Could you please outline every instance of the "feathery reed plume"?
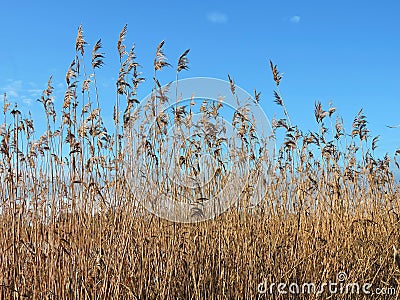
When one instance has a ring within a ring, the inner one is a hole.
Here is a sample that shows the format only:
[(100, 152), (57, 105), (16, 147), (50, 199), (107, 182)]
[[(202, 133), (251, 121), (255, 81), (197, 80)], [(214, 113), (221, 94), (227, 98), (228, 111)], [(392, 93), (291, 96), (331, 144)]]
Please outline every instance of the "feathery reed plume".
[(322, 107), (322, 105), (320, 101), (319, 101), (315, 103), (315, 108), (314, 112), (317, 123), (321, 123), (323, 120), (328, 114), (328, 112), (324, 111)]
[(283, 106), (283, 100), (281, 96), (279, 95), (277, 91), (274, 91), (274, 102), (280, 106)]
[(353, 127), (352, 136), (358, 135), (361, 141), (366, 140), (367, 140), (369, 131), (366, 126), (367, 122), (366, 120), (366, 116), (363, 113), (363, 109), (360, 109), (360, 110), (357, 115), (353, 122), (352, 127)]
[(7, 98), (7, 94), (5, 92), (3, 95), (3, 103), (4, 101), (3, 108), (3, 112), (5, 116), (7, 112), (10, 105), (12, 105), (8, 102)]
[(379, 136), (380, 138), (379, 134), (378, 136), (374, 137), (372, 141), (372, 146), (371, 146), (373, 151), (378, 147), (377, 144), (379, 140)]
[(230, 87), (232, 95), (235, 95), (235, 84), (233, 80), (228, 73), (228, 78), (230, 85)]
[(256, 103), (259, 103), (260, 101), (261, 92), (257, 92), (256, 88), (255, 90), (254, 88), (254, 99)]
[(96, 43), (92, 51), (92, 67), (93, 69), (100, 68), (104, 63), (103, 61), (104, 57), (104, 53), (98, 51), (102, 48), (101, 39), (99, 39)]
[(163, 41), (160, 42), (157, 48), (154, 61), (154, 69), (156, 70), (160, 70), (165, 67), (168, 66), (170, 66), (170, 64), (166, 62), (167, 59), (163, 51), (163, 47), (165, 43), (164, 39)]
[(127, 28), (127, 24), (125, 24), (125, 25), (121, 31), (119, 35), (118, 44), (117, 42), (117, 47), (119, 55), (120, 61), (122, 61), (122, 57), (127, 54), (126, 52), (126, 48), (124, 44), (125, 36), (126, 38)]
[[(153, 86), (148, 105), (136, 110), (140, 85), (143, 80), (133, 46), (128, 52), (124, 44), (128, 29), (125, 24), (118, 39), (119, 67), (116, 83), (113, 132), (109, 131), (103, 121), (100, 105), (101, 98), (97, 91), (96, 72), (103, 65), (102, 40), (95, 42), (90, 63), (92, 74), (86, 74), (84, 55), (85, 40), (80, 25), (73, 59), (64, 78), (67, 85), (60, 114), (56, 114), (55, 92), (51, 76), (39, 100), (44, 110), (44, 133), (37, 133), (30, 113), (26, 118), (17, 104), (12, 106), (4, 93), (3, 118), (0, 130), (0, 299), (203, 299), (310, 298), (309, 294), (283, 295), (264, 295), (264, 290), (258, 288), (260, 277), (271, 283), (327, 282), (343, 271), (359, 282), (373, 282), (373, 286), (385, 288), (387, 298), (398, 296), (400, 256), (393, 245), (397, 245), (400, 216), (400, 187), (389, 156), (377, 157), (378, 135), (369, 144), (366, 118), (361, 110), (353, 121), (351, 134), (347, 134), (344, 120), (339, 116), (332, 120), (336, 110), (330, 102), (326, 112), (319, 100), (311, 109), (319, 126), (318, 130), (305, 132), (291, 122), (279, 86), (282, 76), (270, 61), (276, 87), (272, 98), (283, 110), (283, 116), (272, 119), (273, 133), (270, 138), (277, 142), (277, 154), (268, 152), (268, 144), (256, 129), (251, 103), (239, 105), (231, 112), (220, 97), (214, 101), (197, 101), (194, 95), (189, 101), (177, 101), (167, 109), (159, 106), (168, 101), (170, 85), (163, 86), (156, 73), (167, 65), (162, 42), (158, 45), (154, 66)], [(229, 185), (242, 187), (239, 200), (214, 219), (196, 224), (172, 223), (149, 213), (142, 203), (157, 206), (164, 205), (163, 195), (180, 204), (188, 204), (188, 214), (195, 218), (205, 217), (207, 203)], [(187, 49), (179, 58), (175, 74), (188, 69)], [(132, 192), (129, 171), (138, 175), (140, 190)], [(228, 74), (230, 89), (238, 102), (239, 89)], [(121, 97), (127, 100), (121, 123), (119, 107)], [(238, 165), (238, 176), (229, 184), (233, 172), (232, 165)], [(400, 148), (394, 154), (394, 165), (399, 168)], [(333, 296), (326, 288), (320, 295), (324, 300)], [(242, 172), (243, 163), (252, 166), (251, 173)], [(348, 293), (345, 299), (359, 299), (361, 295)], [(96, 92), (97, 108), (92, 106), (93, 88)], [(268, 161), (266, 172), (260, 172), (259, 165)], [(260, 102), (260, 93), (254, 90), (254, 102)], [(147, 193), (154, 185), (156, 194), (154, 199)], [(382, 295), (370, 294), (369, 299), (381, 299)], [(228, 130), (235, 133), (229, 138)]]
[(183, 70), (187, 70), (188, 69), (188, 65), (189, 61), (187, 57), (188, 52), (189, 54), (190, 49), (188, 49), (179, 57), (178, 61), (177, 72), (179, 72)]
[(84, 41), (83, 30), (82, 25), (80, 25), (78, 29), (78, 31), (76, 39), (75, 48), (77, 52), (80, 51), (82, 56), (84, 55), (84, 46), (87, 44), (85, 40)]
[(277, 68), (277, 65), (274, 65), (272, 61), (270, 59), (270, 67), (273, 74), (273, 78), (276, 84), (276, 86), (279, 86), (280, 82), (282, 78), (282, 76), (279, 72)]

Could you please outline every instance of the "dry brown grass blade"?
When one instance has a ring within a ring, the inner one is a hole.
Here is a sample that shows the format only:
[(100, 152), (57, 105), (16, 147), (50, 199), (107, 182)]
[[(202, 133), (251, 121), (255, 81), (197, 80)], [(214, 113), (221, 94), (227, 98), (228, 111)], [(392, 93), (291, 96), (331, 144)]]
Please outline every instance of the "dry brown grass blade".
[(394, 256), (394, 261), (398, 269), (400, 270), (400, 256), (398, 251), (394, 245), (393, 244)]

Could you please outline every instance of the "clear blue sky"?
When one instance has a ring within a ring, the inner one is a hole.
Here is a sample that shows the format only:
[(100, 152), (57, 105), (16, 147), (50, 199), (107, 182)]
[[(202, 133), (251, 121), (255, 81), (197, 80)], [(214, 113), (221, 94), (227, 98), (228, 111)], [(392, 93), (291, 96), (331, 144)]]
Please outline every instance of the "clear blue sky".
[[(128, 23), (127, 47), (135, 42), (138, 60), (143, 66), (143, 73), (151, 82), (153, 57), (158, 43), (165, 38), (165, 52), (171, 63), (176, 65), (176, 60), (185, 49), (190, 48), (190, 70), (181, 75), (185, 77), (204, 76), (226, 79), (228, 72), (241, 87), (251, 92), (255, 88), (262, 92), (262, 105), (268, 117), (281, 116), (281, 110), (273, 102), (273, 82), (267, 60), (272, 59), (284, 76), (281, 87), (291, 118), (304, 131), (316, 129), (313, 110), (315, 101), (320, 100), (326, 108), (331, 100), (345, 119), (348, 131), (355, 116), (362, 106), (366, 114), (372, 135), (381, 135), (377, 153), (381, 155), (388, 152), (392, 155), (400, 145), (400, 129), (389, 129), (384, 126), (400, 124), (400, 2), (396, 0), (366, 1), (225, 1), (75, 1), (68, 1), (5, 1), (1, 4), (0, 31), (1, 42), (0, 53), (0, 93), (8, 92), (10, 101), (18, 101), (26, 113), (29, 109), (38, 123), (42, 115), (40, 104), (34, 100), (38, 98), (50, 75), (54, 76), (58, 105), (60, 105), (65, 87), (65, 73), (75, 53), (74, 46), (77, 28), (83, 23), (85, 36), (90, 48), (101, 37), (106, 54), (105, 65), (98, 73), (101, 100), (105, 108), (112, 107), (115, 97), (115, 84), (118, 68), (118, 60), (116, 46), (118, 35), (124, 24)], [(174, 80), (174, 71), (163, 71), (165, 81)], [(144, 85), (143, 96), (149, 92)]]

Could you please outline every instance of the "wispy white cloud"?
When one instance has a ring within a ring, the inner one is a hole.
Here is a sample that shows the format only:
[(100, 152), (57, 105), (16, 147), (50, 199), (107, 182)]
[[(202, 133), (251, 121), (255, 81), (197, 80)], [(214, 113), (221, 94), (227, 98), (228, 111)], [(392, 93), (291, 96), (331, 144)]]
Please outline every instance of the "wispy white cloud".
[(19, 97), (19, 94), (22, 88), (22, 81), (20, 80), (14, 80), (8, 79), (6, 83), (2, 86), (0, 87), (1, 91), (1, 93), (6, 93), (8, 97), (15, 98)]
[(57, 83), (56, 87), (60, 89), (61, 89), (65, 88), (65, 84), (61, 82)]
[(26, 105), (31, 105), (34, 100), (40, 97), (42, 90), (36, 88), (36, 85), (31, 82), (25, 84), (22, 80), (18, 80), (8, 79), (5, 84), (0, 86), (0, 93), (6, 93), (9, 101), (16, 102), (21, 102)]
[(213, 23), (222, 24), (227, 23), (228, 19), (228, 16), (226, 14), (218, 12), (209, 12), (207, 15), (207, 20)]
[(301, 21), (301, 17), (297, 15), (290, 17), (289, 20), (291, 23), (295, 23), (296, 24), (300, 22)]
[(32, 104), (33, 100), (33, 99), (26, 96), (21, 96), (20, 100), (21, 99), (23, 103), (24, 104), (30, 106)]

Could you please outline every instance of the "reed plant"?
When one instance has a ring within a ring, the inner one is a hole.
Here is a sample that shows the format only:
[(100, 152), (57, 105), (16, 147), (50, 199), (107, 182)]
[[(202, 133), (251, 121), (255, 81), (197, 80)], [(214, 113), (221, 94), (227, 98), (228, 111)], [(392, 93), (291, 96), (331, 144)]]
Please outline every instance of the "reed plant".
[[(320, 102), (315, 103), (315, 120), (319, 126), (316, 132), (304, 132), (292, 122), (279, 86), (282, 78), (275, 63), (269, 62), (275, 85), (274, 100), (282, 110), (282, 117), (272, 120), (273, 137), (283, 136), (282, 143), (278, 143), (273, 165), (257, 177), (265, 178), (262, 200), (253, 205), (246, 200), (253, 196), (252, 181), (243, 186), (239, 201), (220, 216), (198, 223), (175, 223), (150, 214), (142, 204), (151, 191), (143, 187), (142, 194), (133, 193), (126, 166), (154, 183), (178, 202), (194, 199), (192, 215), (203, 216), (202, 203), (226, 184), (230, 168), (224, 146), (233, 144), (224, 135), (224, 125), (221, 121), (222, 102), (204, 103), (197, 107), (193, 102), (172, 105), (169, 112), (162, 111), (169, 85), (162, 85), (157, 78), (159, 72), (171, 67), (164, 53), (164, 40), (157, 46), (154, 62), (153, 88), (149, 104), (138, 112), (139, 101), (138, 90), (143, 80), (134, 46), (129, 49), (124, 45), (128, 29), (125, 25), (120, 34), (117, 44), (120, 66), (116, 84), (116, 97), (113, 116), (114, 128), (106, 128), (101, 109), (102, 100), (97, 87), (97, 70), (103, 66), (104, 55), (101, 40), (97, 41), (89, 54), (82, 27), (78, 29), (74, 56), (66, 74), (66, 89), (61, 110), (55, 110), (53, 85), (51, 76), (39, 100), (44, 110), (46, 129), (41, 135), (35, 130), (34, 121), (4, 96), (3, 119), (0, 136), (0, 299), (9, 299), (314, 299), (318, 298), (349, 299), (379, 299), (383, 295), (331, 295), (326, 289), (323, 294), (262, 294), (259, 290), (259, 283), (323, 283), (336, 280), (338, 272), (346, 272), (348, 282), (371, 283), (373, 288), (398, 288), (400, 259), (396, 249), (400, 249), (400, 184), (394, 177), (391, 161), (399, 168), (396, 158), (400, 155), (400, 148), (394, 155), (381, 158), (374, 155), (380, 139), (370, 136), (365, 115), (361, 109), (355, 118), (351, 129), (346, 131), (344, 123), (332, 105), (326, 107)], [(240, 139), (235, 157), (255, 166), (258, 160), (271, 155), (255, 135), (251, 111), (242, 107), (233, 113), (231, 123)], [(180, 162), (177, 175), (182, 185), (177, 185), (162, 172), (153, 172), (163, 169), (176, 159)], [(179, 57), (175, 72), (176, 78), (189, 67), (188, 49)], [(211, 169), (214, 175), (202, 189), (195, 178), (204, 169)], [(213, 163), (198, 160), (199, 153), (212, 154)], [(267, 101), (255, 90), (254, 101)], [(232, 94), (237, 86), (229, 76)], [(174, 140), (167, 133), (171, 127), (174, 131)], [(199, 111), (197, 120), (193, 118), (196, 107)], [(145, 133), (134, 128), (148, 128)], [(188, 139), (179, 132), (190, 133)], [(396, 299), (397, 294), (383, 297)]]

